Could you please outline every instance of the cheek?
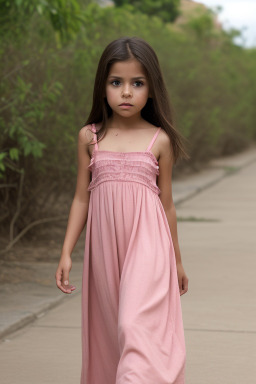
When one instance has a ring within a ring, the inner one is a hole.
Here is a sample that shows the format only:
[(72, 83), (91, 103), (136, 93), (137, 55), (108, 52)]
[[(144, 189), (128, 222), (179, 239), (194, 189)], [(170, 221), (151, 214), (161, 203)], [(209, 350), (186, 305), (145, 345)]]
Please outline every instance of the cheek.
[(106, 95), (108, 102), (112, 103), (111, 102), (111, 101), (115, 100), (116, 96), (116, 94), (115, 89), (107, 87), (106, 90)]
[(148, 88), (144, 88), (138, 95), (138, 96), (141, 101), (142, 102), (146, 102), (149, 96), (149, 92)]

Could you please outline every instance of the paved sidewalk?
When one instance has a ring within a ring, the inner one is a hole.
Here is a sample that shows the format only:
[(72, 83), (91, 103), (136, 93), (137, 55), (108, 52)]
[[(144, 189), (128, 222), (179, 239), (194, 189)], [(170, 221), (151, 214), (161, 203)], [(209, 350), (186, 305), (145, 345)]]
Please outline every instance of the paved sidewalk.
[(179, 223), (179, 238), (184, 262), (189, 279), (189, 293), (182, 297), (182, 303), (188, 359), (187, 370), (187, 384), (231, 384), (254, 383), (256, 376), (255, 358), (256, 354), (256, 293), (255, 282), (256, 260), (256, 161), (238, 172), (233, 174), (179, 206), (177, 214), (181, 217), (193, 217), (192, 221)]
[[(254, 280), (256, 239), (255, 235), (256, 213), (256, 149), (253, 148), (239, 155), (216, 160), (204, 171), (174, 182), (174, 198), (180, 220), (178, 226), (183, 262), (190, 280), (189, 292), (182, 297), (183, 313), (188, 355), (187, 370), (187, 384), (233, 384), (252, 381), (256, 374), (253, 358), (256, 352), (255, 341), (256, 328), (254, 322), (256, 313)], [(81, 363), (80, 307), (81, 303), (81, 273), (82, 263), (74, 262), (69, 280), (78, 288), (70, 295), (65, 295), (56, 288), (54, 276), (57, 265), (52, 263), (29, 264), (30, 272), (38, 275), (38, 282), (1, 286), (0, 303), (1, 308), (0, 335), (2, 339), (0, 344), (1, 380), (3, 384), (79, 383)]]

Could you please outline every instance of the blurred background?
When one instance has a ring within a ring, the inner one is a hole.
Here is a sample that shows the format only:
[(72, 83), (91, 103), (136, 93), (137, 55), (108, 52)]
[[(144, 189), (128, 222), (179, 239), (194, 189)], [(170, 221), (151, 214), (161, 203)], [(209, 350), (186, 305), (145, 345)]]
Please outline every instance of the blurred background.
[[(76, 172), (76, 146), (78, 130), (83, 126), (91, 107), (94, 76), (99, 58), (104, 48), (111, 40), (124, 35), (139, 36), (147, 40), (157, 52), (174, 108), (176, 125), (187, 140), (187, 147), (191, 157), (189, 161), (179, 163), (174, 171), (174, 176), (199, 169), (210, 159), (235, 153), (247, 147), (256, 137), (256, 65), (255, 24), (245, 35), (243, 27), (256, 15), (254, 1), (222, 1), (218, 8), (218, 1), (210, 0), (199, 3), (187, 0), (135, 1), (118, 0), (114, 1), (54, 0), (50, 2), (39, 0), (1, 1), (0, 31), (1, 35), (1, 67), (0, 170), (0, 208), (1, 248), (5, 248), (25, 229), (21, 238), (29, 238), (40, 229), (30, 225), (40, 219), (56, 220), (67, 213), (66, 203), (70, 201), (74, 192)], [(241, 19), (240, 29), (237, 22), (239, 14)]]
[[(242, 165), (255, 161), (256, 114), (256, 1), (222, 0), (207, 0), (199, 2), (188, 0), (118, 0), (114, 1), (66, 0), (2, 0), (0, 22), (0, 71), (1, 75), (0, 100), (0, 278), (4, 294), (16, 294), (12, 308), (7, 305), (11, 301), (6, 299), (6, 321), (4, 335), (10, 324), (10, 313), (17, 315), (17, 292), (10, 285), (25, 289), (23, 283), (31, 283), (30, 289), (35, 290), (36, 282), (48, 298), (54, 295), (65, 296), (52, 287), (64, 237), (68, 214), (75, 189), (76, 175), (76, 148), (78, 131), (84, 124), (91, 108), (94, 79), (99, 58), (106, 45), (111, 41), (122, 36), (139, 36), (148, 41), (157, 53), (173, 106), (176, 126), (186, 139), (190, 159), (178, 163), (174, 168), (174, 189), (181, 202), (184, 191), (192, 194), (211, 184), (209, 164), (214, 164), (215, 180), (223, 176), (219, 171), (232, 174)], [(186, 255), (200, 244), (188, 236), (192, 233), (199, 237), (198, 227), (193, 231), (187, 226), (200, 222), (203, 228), (217, 225), (213, 222), (221, 219), (220, 201), (234, 201), (230, 211), (236, 211), (244, 191), (250, 191), (245, 179), (237, 183), (245, 188), (232, 200), (228, 191), (225, 199), (220, 195), (216, 207), (209, 212), (209, 196), (205, 201), (204, 210), (201, 218), (196, 217), (199, 208), (182, 206), (178, 211), (178, 220), (190, 223), (180, 223), (180, 230), (189, 277), (196, 276), (192, 263)], [(74, 261), (81, 263), (83, 259), (84, 233), (79, 240), (73, 256)], [(191, 311), (198, 298), (188, 304), (183, 300), (185, 315)], [(27, 304), (38, 302), (40, 294), (35, 298), (28, 297)], [(211, 240), (211, 232), (206, 233), (206, 249)], [(195, 376), (193, 384), (205, 383)], [(247, 179), (251, 181), (256, 178), (253, 171)], [(251, 251), (255, 244), (246, 239)], [(81, 274), (81, 264), (77, 264), (77, 272)], [(253, 206), (249, 205), (248, 212), (253, 213)], [(248, 332), (256, 333), (252, 325)], [(49, 379), (41, 382), (58, 383)], [(192, 178), (197, 186), (193, 191)], [(252, 188), (250, 194), (251, 202), (254, 194)], [(231, 191), (238, 190), (235, 183)], [(186, 327), (193, 329), (192, 322)], [(231, 239), (227, 249), (233, 245)]]

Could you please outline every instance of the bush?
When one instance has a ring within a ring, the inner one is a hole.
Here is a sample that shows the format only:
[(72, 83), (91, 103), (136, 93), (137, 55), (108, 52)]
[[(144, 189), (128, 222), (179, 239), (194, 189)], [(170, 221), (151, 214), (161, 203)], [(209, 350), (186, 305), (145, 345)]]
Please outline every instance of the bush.
[[(57, 10), (62, 27), (45, 11), (35, 6), (25, 18), (26, 24), (22, 24), (23, 14), (14, 14), (7, 9), (1, 31), (2, 38), (0, 45), (2, 82), (1, 87), (1, 99), (0, 138), (1, 216), (2, 229), (7, 233), (12, 226), (11, 239), (33, 220), (54, 215), (53, 205), (63, 192), (73, 194), (76, 174), (76, 144), (78, 130), (83, 126), (91, 107), (93, 82), (99, 58), (106, 45), (112, 40), (121, 36), (139, 36), (147, 40), (157, 52), (175, 112), (177, 127), (188, 140), (191, 165), (204, 162), (215, 156), (223, 155), (239, 151), (256, 138), (255, 117), (256, 50), (240, 48), (233, 43), (231, 33), (221, 31), (217, 33), (208, 15), (199, 15), (178, 30), (157, 17), (129, 11), (129, 7), (100, 7), (93, 3), (73, 2), (76, 11), (64, 12), (64, 2), (55, 2), (61, 5)], [(9, 30), (3, 36), (3, 30)]]

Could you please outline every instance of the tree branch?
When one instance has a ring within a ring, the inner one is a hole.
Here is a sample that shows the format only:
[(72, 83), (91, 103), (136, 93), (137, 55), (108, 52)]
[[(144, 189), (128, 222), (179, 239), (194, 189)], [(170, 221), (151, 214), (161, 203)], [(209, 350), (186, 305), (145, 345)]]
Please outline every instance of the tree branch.
[(18, 242), (22, 236), (23, 236), (33, 227), (40, 224), (46, 223), (63, 220), (67, 220), (67, 215), (65, 216), (61, 216), (50, 218), (40, 219), (35, 221), (31, 223), (20, 232), (7, 246), (4, 250), (0, 251), (0, 254), (3, 254), (7, 252), (12, 248), (14, 244)]

